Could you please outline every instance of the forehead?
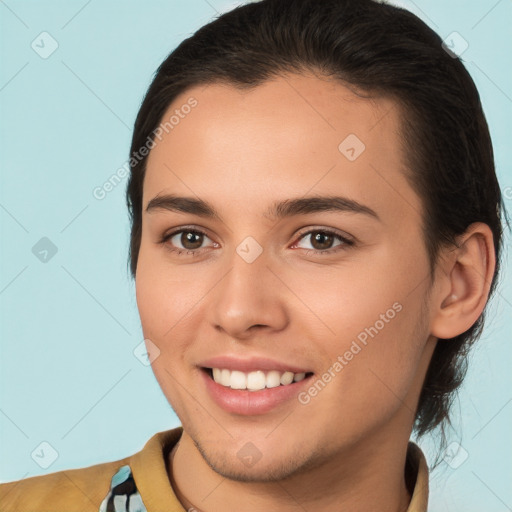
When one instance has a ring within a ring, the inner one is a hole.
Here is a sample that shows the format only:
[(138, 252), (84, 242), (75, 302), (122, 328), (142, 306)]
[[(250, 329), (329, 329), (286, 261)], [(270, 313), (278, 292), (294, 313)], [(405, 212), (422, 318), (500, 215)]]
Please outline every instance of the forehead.
[[(371, 203), (374, 209), (387, 208), (388, 214), (398, 219), (406, 212), (409, 216), (420, 211), (420, 201), (405, 179), (405, 161), (400, 130), (401, 123), (399, 106), (393, 99), (361, 97), (338, 81), (304, 75), (283, 75), (251, 89), (241, 90), (229, 84), (215, 83), (193, 87), (179, 95), (171, 104), (162, 119), (163, 124), (174, 115), (173, 124), (168, 126), (149, 154), (144, 188), (144, 205), (157, 194), (168, 192), (199, 196), (213, 202), (218, 198), (242, 209), (266, 209), (261, 200), (268, 196), (269, 200), (304, 195), (308, 192), (338, 192)], [(184, 108), (192, 99), (197, 102), (194, 108)]]

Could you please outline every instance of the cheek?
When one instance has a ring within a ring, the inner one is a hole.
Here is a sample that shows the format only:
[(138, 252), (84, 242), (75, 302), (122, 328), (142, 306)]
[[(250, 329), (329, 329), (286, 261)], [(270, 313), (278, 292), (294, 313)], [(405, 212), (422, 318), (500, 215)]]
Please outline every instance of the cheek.
[[(347, 422), (345, 411), (351, 411), (351, 421), (367, 423), (370, 415), (377, 422), (393, 413), (402, 405), (417, 377), (417, 371), (428, 334), (428, 314), (424, 311), (423, 300), (428, 288), (427, 274), (419, 254), (417, 260), (389, 253), (385, 258), (375, 258), (372, 265), (365, 265), (360, 271), (334, 274), (328, 279), (315, 280), (317, 293), (309, 294), (308, 304), (329, 328), (328, 336), (324, 336), (319, 333), (313, 337), (319, 352), (326, 354), (323, 370), (328, 373), (317, 377), (326, 383), (326, 402), (317, 401), (317, 407), (327, 407), (326, 414), (339, 415), (339, 421)], [(323, 386), (320, 382), (312, 394), (324, 394)], [(322, 286), (323, 296), (317, 292)], [(397, 272), (398, 267), (405, 272)]]
[(369, 327), (360, 331), (364, 336), (352, 335), (356, 331), (343, 332), (343, 325), (339, 324), (339, 335), (336, 343), (330, 343), (328, 348), (330, 357), (324, 368), (325, 373), (317, 375), (311, 385), (300, 398), (300, 403), (305, 405), (303, 411), (304, 417), (329, 418), (329, 423), (323, 426), (325, 436), (335, 439), (342, 445), (348, 442), (353, 442), (370, 432), (381, 428), (397, 415), (412, 416), (416, 403), (410, 403), (410, 393), (418, 376), (417, 371), (421, 356), (421, 334), (416, 334), (411, 317), (405, 315), (415, 315), (411, 310), (404, 307), (384, 328), (380, 323), (373, 322)]
[[(392, 333), (403, 326), (403, 316), (414, 313), (419, 295), (411, 292), (424, 277), (420, 269), (414, 269), (409, 258), (401, 258), (386, 246), (355, 258), (335, 267), (321, 267), (311, 270), (284, 274), (285, 281), (291, 285), (298, 302), (292, 296), (289, 303), (291, 314), (302, 312), (302, 315), (295, 315), (295, 319), (300, 318), (299, 323), (309, 324), (310, 328), (316, 325), (318, 334), (314, 339), (324, 344), (333, 353), (349, 348), (351, 341), (355, 339), (362, 341), (390, 337), (389, 344), (393, 343)], [(405, 306), (411, 302), (412, 310), (404, 315)]]
[[(186, 348), (187, 338), (180, 330), (186, 311), (190, 309), (180, 297), (180, 288), (184, 283), (170, 279), (158, 259), (145, 254), (141, 247), (136, 276), (136, 297), (144, 338), (157, 347), (158, 355), (151, 363), (152, 371), (169, 403), (174, 410), (183, 411), (183, 397), (179, 383), (182, 379), (183, 355)], [(146, 345), (150, 354), (151, 350), (146, 341)]]
[[(421, 306), (418, 301), (397, 301), (390, 305), (388, 300), (384, 300), (380, 307), (372, 307), (373, 317), (367, 314), (363, 328), (346, 330), (337, 347), (330, 345), (331, 361), (339, 361), (336, 383), (332, 388), (331, 402), (335, 402), (338, 407), (331, 410), (343, 421), (344, 411), (349, 411), (353, 422), (357, 424), (379, 424), (404, 407), (412, 412), (415, 408), (415, 403), (407, 403), (410, 392), (419, 377), (418, 370), (420, 364), (424, 346), (428, 333)], [(340, 323), (340, 330), (344, 327)]]
[(136, 299), (144, 335), (146, 338), (155, 339), (160, 339), (162, 332), (165, 328), (166, 324), (169, 326), (168, 322), (173, 320), (166, 315), (166, 311), (173, 312), (172, 304), (168, 302), (171, 298), (165, 293), (166, 287), (161, 275), (159, 275), (158, 269), (150, 265), (142, 258), (137, 268), (136, 283)]
[(148, 338), (162, 341), (172, 338), (174, 327), (192, 311), (199, 298), (200, 292), (199, 287), (194, 285), (193, 277), (177, 268), (170, 271), (169, 265), (165, 265), (165, 259), (154, 250), (141, 246), (136, 277), (136, 299), (144, 334)]

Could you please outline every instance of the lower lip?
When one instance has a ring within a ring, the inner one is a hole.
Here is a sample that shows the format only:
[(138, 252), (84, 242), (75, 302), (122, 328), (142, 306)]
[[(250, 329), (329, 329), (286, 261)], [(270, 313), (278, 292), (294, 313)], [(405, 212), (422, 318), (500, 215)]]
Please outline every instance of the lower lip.
[(309, 384), (312, 374), (300, 381), (287, 385), (282, 385), (272, 388), (266, 388), (257, 391), (239, 390), (235, 390), (224, 386), (215, 382), (206, 371), (201, 370), (201, 374), (210, 395), (214, 402), (223, 409), (228, 412), (241, 415), (259, 415), (267, 413), (290, 400), (296, 398), (301, 388)]

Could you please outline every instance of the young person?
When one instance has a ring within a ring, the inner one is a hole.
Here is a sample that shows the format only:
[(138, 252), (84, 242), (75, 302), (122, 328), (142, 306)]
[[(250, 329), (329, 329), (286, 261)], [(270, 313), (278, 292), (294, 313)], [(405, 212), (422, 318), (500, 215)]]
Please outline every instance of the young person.
[(428, 499), (428, 472), (425, 456), (409, 439), (413, 428), (421, 436), (448, 421), (450, 398), (462, 381), (466, 350), (481, 334), (486, 304), (496, 286), (501, 250), (503, 205), (496, 176), (489, 133), (476, 88), (460, 60), (443, 48), (441, 39), (419, 19), (405, 10), (369, 0), (264, 0), (234, 9), (200, 29), (172, 52), (159, 68), (137, 116), (132, 142), (127, 201), (132, 223), (130, 259), (143, 331), (155, 376), (183, 426), (154, 435), (140, 452), (121, 460), (0, 485), (2, 511), (261, 511), (278, 510), (426, 512)]

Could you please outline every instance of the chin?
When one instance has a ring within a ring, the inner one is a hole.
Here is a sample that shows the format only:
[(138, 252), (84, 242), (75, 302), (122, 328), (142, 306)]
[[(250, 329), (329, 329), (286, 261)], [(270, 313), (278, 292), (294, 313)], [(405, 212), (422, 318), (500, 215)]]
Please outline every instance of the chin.
[(226, 456), (226, 452), (205, 449), (201, 444), (195, 443), (198, 450), (209, 467), (218, 474), (230, 480), (241, 482), (263, 483), (284, 481), (318, 465), (304, 453), (300, 454), (296, 452), (290, 454), (280, 453), (270, 459), (263, 454), (257, 452), (249, 445), (245, 451), (241, 450), (236, 454)]

